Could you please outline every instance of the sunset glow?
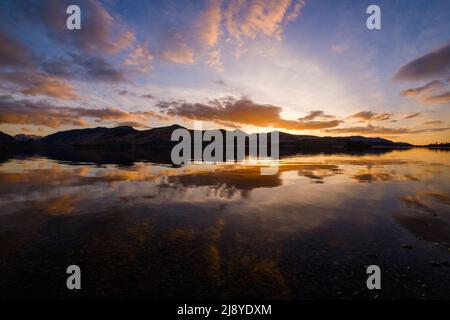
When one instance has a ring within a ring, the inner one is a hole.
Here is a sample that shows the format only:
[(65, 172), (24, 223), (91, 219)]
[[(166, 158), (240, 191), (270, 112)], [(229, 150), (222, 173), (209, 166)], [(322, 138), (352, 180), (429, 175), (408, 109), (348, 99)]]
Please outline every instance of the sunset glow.
[(129, 125), (141, 130), (177, 123), (191, 128), (193, 120), (203, 120), (207, 128), (240, 128), (247, 132), (278, 130), (300, 134), (342, 136), (361, 135), (419, 144), (446, 142), (450, 131), (449, 87), (450, 64), (449, 23), (450, 3), (446, 1), (426, 1), (411, 5), (406, 2), (379, 1), (383, 9), (381, 30), (368, 30), (365, 25), (367, 1), (360, 1), (351, 7), (340, 1), (312, 1), (294, 0), (272, 1), (251, 0), (247, 1), (134, 1), (130, 3), (119, 1), (78, 1), (82, 14), (81, 30), (67, 30), (65, 10), (71, 1), (44, 1), (13, 1), (2, 4), (0, 16), (0, 130), (11, 135), (22, 133), (43, 136), (62, 130), (87, 127)]

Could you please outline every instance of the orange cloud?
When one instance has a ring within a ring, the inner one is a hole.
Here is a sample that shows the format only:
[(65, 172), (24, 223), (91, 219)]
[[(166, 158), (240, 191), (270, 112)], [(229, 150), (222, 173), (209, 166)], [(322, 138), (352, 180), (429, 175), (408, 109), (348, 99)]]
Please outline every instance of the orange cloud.
[(46, 114), (44, 113), (50, 109), (40, 108), (35, 110), (21, 109), (13, 110), (9, 109), (5, 110), (5, 108), (1, 107), (0, 119), (0, 123), (13, 124), (19, 124), (42, 125), (53, 128), (57, 128), (63, 125), (83, 126), (87, 126), (88, 124), (85, 120), (70, 116), (71, 115), (65, 115), (62, 109), (60, 114)]
[(58, 80), (52, 77), (36, 73), (5, 72), (0, 74), (0, 80), (4, 80), (19, 86), (24, 87), (20, 92), (27, 95), (43, 95), (64, 100), (77, 100), (81, 98), (75, 91), (71, 84), (62, 80)]
[(73, 87), (69, 83), (57, 81), (58, 80), (49, 79), (44, 82), (31, 88), (25, 89), (21, 91), (23, 94), (30, 95), (44, 95), (61, 99), (62, 100), (77, 100), (81, 98), (74, 92)]
[(448, 91), (446, 92), (441, 94), (430, 96), (425, 96), (421, 98), (420, 97), (420, 102), (424, 103), (425, 104), (446, 104), (450, 102), (450, 91)]
[(231, 97), (227, 98), (213, 100), (206, 104), (198, 103), (190, 103), (183, 101), (158, 102), (157, 106), (168, 116), (181, 117), (192, 120), (211, 121), (220, 124), (225, 124), (229, 127), (233, 127), (237, 128), (243, 125), (248, 125), (260, 127), (269, 127), (280, 128), (290, 130), (310, 130), (330, 128), (338, 126), (340, 122), (339, 120), (317, 121), (309, 121), (306, 119), (289, 120), (281, 118), (280, 114), (282, 110), (281, 107), (268, 104), (258, 104), (247, 98), (237, 99)]
[(206, 44), (211, 47), (213, 47), (217, 44), (220, 33), (220, 25), (222, 17), (221, 12), (221, 0), (212, 0), (209, 4), (206, 9), (202, 14), (196, 26), (200, 31), (200, 35), (202, 42)]
[(430, 93), (434, 91), (443, 87), (444, 85), (441, 81), (437, 80), (434, 80), (422, 86), (416, 88), (406, 89), (401, 91), (401, 95), (409, 97), (414, 97), (419, 95), (422, 94)]
[(397, 128), (392, 128), (380, 126), (373, 126), (369, 124), (368, 126), (364, 127), (356, 127), (336, 128), (323, 130), (324, 132), (338, 134), (346, 133), (355, 134), (408, 134), (430, 132), (436, 132), (450, 130), (450, 127), (435, 128), (421, 129)]
[(123, 63), (126, 65), (133, 66), (137, 67), (140, 72), (147, 72), (149, 71), (151, 67), (151, 63), (154, 57), (152, 53), (148, 47), (141, 45), (139, 45), (132, 51), (130, 53), (124, 61)]
[(194, 64), (196, 59), (196, 55), (194, 49), (186, 43), (181, 34), (175, 34), (172, 40), (169, 41), (170, 43), (169, 47), (162, 52), (161, 58), (166, 61), (178, 64)]
[[(222, 1), (218, 0), (211, 0), (205, 9), (197, 20), (189, 26), (170, 35), (161, 54), (161, 59), (178, 64), (194, 64), (200, 55), (201, 55), (209, 48), (214, 48), (218, 41), (221, 32), (220, 27), (222, 16), (222, 11), (221, 7)], [(220, 50), (216, 49), (208, 53), (208, 59), (205, 63), (218, 69), (221, 69), (220, 54)]]
[(300, 13), (301, 8), (305, 5), (303, 1), (298, 1), (294, 4), (293, 11), (289, 13), (292, 4), (292, 0), (250, 0), (248, 1), (236, 0), (227, 1), (227, 6), (224, 14), (226, 23), (226, 28), (228, 33), (231, 38), (238, 39), (248, 38), (255, 39), (258, 34), (262, 34), (266, 36), (274, 36), (280, 39), (282, 31), (282, 26), (283, 22), (289, 22), (295, 20)]
[[(211, 0), (196, 21), (182, 30), (178, 30), (169, 36), (160, 55), (163, 60), (179, 64), (193, 64), (207, 52), (205, 63), (221, 71), (223, 68), (220, 60), (221, 52), (217, 47), (221, 35), (226, 34), (229, 39), (238, 40), (241, 52), (244, 39), (255, 39), (258, 35), (271, 36), (280, 38), (285, 24), (296, 19), (304, 5), (304, 0), (295, 1), (289, 0), (230, 0), (226, 1), (216, 0)], [(221, 27), (223, 22), (225, 28)]]
[(443, 122), (439, 120), (435, 120), (431, 121), (428, 121), (423, 124), (430, 125), (439, 125), (443, 124)]
[(80, 108), (74, 108), (62, 106), (57, 106), (44, 102), (33, 102), (26, 100), (15, 100), (10, 96), (0, 96), (0, 123), (41, 125), (53, 128), (57, 128), (62, 125), (83, 126), (87, 126), (88, 122), (85, 118), (95, 119), (101, 121), (134, 121), (141, 124), (148, 122), (151, 117), (162, 117), (151, 111), (146, 111), (129, 112), (113, 108), (96, 109)]
[(375, 113), (371, 111), (362, 111), (357, 113), (350, 116), (349, 118), (353, 118), (358, 119), (365, 121), (384, 121), (391, 120), (393, 115), (390, 113)]

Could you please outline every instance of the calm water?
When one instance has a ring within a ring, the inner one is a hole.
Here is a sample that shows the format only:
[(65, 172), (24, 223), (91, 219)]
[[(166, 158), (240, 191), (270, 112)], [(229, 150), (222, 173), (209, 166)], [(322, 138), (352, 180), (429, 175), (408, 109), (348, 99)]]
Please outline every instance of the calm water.
[[(215, 165), (192, 165), (178, 168), (170, 166), (154, 154), (147, 157), (124, 153), (118, 155), (76, 152), (76, 156), (59, 152), (43, 155), (3, 157), (0, 167), (0, 289), (1, 298), (170, 298), (266, 298), (299, 299), (328, 298), (335, 299), (450, 298), (450, 151), (411, 150), (381, 151), (377, 154), (305, 154), (286, 157), (281, 160), (278, 175), (260, 176), (260, 165), (227, 164)], [(74, 293), (66, 289), (66, 267), (73, 263), (82, 268), (82, 290)], [(382, 290), (366, 290), (366, 265), (378, 264), (382, 271)]]

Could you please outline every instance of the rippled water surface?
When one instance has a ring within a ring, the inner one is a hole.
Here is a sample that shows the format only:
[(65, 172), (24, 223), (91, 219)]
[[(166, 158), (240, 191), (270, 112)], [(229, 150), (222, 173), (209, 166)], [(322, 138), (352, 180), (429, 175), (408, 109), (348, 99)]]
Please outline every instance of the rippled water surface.
[[(261, 164), (223, 164), (176, 167), (146, 158), (129, 156), (125, 161), (110, 161), (107, 155), (75, 158), (43, 155), (5, 157), (0, 165), (0, 292), (2, 298), (75, 298), (79, 297), (106, 298), (277, 298), (286, 299), (343, 298), (385, 299), (398, 298), (450, 298), (450, 152), (421, 149), (387, 150), (374, 154), (323, 153), (294, 155), (280, 159), (278, 174), (260, 175)], [(66, 289), (66, 267), (72, 264), (80, 265), (82, 272), (82, 290), (73, 292)], [(366, 265), (378, 264), (382, 271), (382, 290), (369, 291), (366, 287)]]

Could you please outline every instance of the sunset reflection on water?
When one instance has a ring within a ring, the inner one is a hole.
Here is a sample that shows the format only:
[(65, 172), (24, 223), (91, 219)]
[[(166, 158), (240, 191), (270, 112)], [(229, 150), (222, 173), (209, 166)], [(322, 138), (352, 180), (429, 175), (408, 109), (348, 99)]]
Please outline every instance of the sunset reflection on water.
[[(70, 161), (39, 156), (9, 158), (0, 165), (0, 217), (1, 297), (110, 297), (179, 298), (188, 295), (193, 298), (371, 298), (376, 294), (365, 289), (365, 266), (377, 263), (383, 270), (383, 298), (429, 298), (444, 297), (449, 294), (448, 266), (450, 251), (450, 152), (412, 149), (358, 155), (345, 153), (297, 155), (282, 158), (276, 175), (260, 175), (261, 165), (236, 163), (174, 167), (168, 164), (137, 160), (127, 165), (108, 163)], [(65, 290), (65, 268), (71, 264), (79, 264), (84, 274), (84, 290), (74, 294)]]

